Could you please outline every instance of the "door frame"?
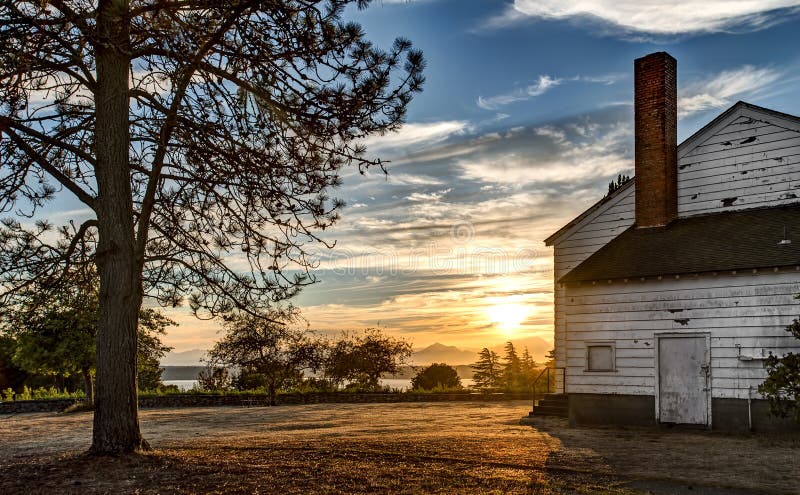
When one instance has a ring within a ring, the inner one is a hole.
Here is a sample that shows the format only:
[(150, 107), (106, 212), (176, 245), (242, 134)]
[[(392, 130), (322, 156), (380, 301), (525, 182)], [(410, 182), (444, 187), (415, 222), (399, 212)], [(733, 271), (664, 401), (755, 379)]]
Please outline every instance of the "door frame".
[(710, 332), (671, 332), (655, 332), (654, 337), (655, 343), (654, 347), (655, 357), (654, 368), (655, 374), (654, 378), (655, 382), (655, 416), (657, 424), (661, 424), (660, 417), (660, 338), (702, 337), (705, 339), (706, 351), (706, 357), (708, 368), (706, 375), (707, 411), (706, 428), (712, 429), (712, 366), (711, 349), (710, 340), (711, 336)]

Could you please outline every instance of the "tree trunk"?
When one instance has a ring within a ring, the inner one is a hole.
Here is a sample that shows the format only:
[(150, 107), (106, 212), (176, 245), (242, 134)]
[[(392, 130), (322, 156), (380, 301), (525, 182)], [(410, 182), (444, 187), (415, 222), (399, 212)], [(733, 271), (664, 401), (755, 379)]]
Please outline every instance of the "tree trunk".
[(93, 444), (90, 452), (101, 455), (131, 452), (148, 447), (139, 431), (136, 365), (138, 311), (141, 304), (141, 272), (137, 269), (129, 161), (130, 132), (129, 127), (129, 56), (130, 32), (129, 22), (125, 19), (129, 6), (127, 0), (100, 0), (97, 12), (98, 41), (95, 46), (97, 70), (97, 90), (95, 96), (96, 120), (96, 177), (98, 192), (97, 212), (99, 239), (97, 262), (100, 275), (100, 302), (97, 341), (97, 364)]
[(83, 369), (82, 372), (84, 380), (84, 386), (88, 405), (93, 405), (94, 401), (94, 380), (91, 373), (90, 369)]
[(271, 406), (276, 406), (276, 389), (275, 382), (274, 380), (270, 380), (268, 384), (269, 404)]

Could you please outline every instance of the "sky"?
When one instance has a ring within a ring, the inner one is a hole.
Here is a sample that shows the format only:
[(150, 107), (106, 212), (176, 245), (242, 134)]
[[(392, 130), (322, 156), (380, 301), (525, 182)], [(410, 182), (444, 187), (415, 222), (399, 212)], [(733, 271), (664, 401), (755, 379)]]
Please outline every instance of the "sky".
[[(437, 342), (469, 349), (500, 345), (508, 339), (530, 346), (535, 358), (552, 347), (553, 299), (552, 251), (542, 240), (604, 196), (608, 182), (620, 174), (633, 175), (633, 60), (654, 51), (667, 51), (678, 60), (679, 108), (679, 140), (683, 140), (739, 100), (800, 116), (800, 0), (720, 1), (585, 0), (577, 3), (560, 0), (376, 0), (365, 10), (349, 9), (346, 17), (362, 24), (372, 42), (388, 48), (398, 35), (410, 39), (427, 59), (425, 88), (411, 103), (406, 125), (396, 134), (368, 139), (368, 153), (390, 161), (387, 176), (376, 170), (364, 176), (346, 169), (343, 186), (331, 194), (347, 202), (341, 221), (327, 236), (338, 243), (333, 251), (317, 251), (319, 284), (306, 288), (295, 301), (313, 329), (330, 332), (378, 326), (390, 334), (407, 338), (418, 349)], [(177, 351), (209, 348), (218, 336), (216, 323), (196, 321), (184, 308), (168, 312), (180, 324), (163, 339)]]

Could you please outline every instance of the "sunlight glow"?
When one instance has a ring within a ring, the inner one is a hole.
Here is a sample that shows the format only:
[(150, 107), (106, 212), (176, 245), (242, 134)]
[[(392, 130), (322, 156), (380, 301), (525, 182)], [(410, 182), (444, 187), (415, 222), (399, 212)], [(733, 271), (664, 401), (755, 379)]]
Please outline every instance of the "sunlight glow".
[(514, 336), (518, 331), (521, 324), (530, 313), (530, 309), (526, 306), (522, 304), (514, 302), (501, 302), (487, 308), (487, 314), (490, 321), (495, 324), (496, 328), (501, 331), (507, 336)]

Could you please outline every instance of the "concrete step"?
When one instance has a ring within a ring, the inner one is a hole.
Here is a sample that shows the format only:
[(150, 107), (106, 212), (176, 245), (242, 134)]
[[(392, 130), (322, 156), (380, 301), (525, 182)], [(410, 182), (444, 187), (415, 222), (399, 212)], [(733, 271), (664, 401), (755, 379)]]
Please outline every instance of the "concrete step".
[(533, 409), (531, 416), (549, 416), (568, 417), (568, 410), (565, 408), (553, 406), (542, 406), (540, 405)]

